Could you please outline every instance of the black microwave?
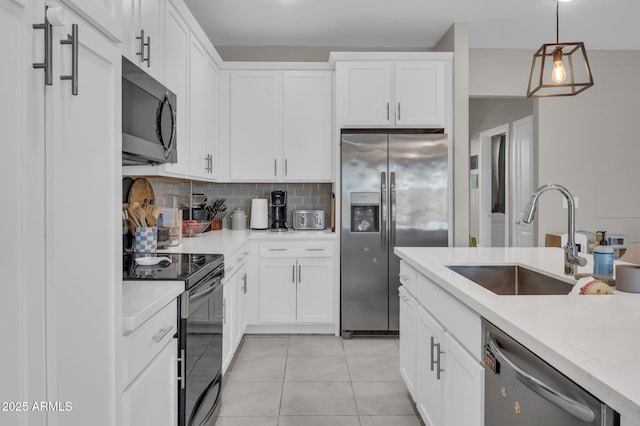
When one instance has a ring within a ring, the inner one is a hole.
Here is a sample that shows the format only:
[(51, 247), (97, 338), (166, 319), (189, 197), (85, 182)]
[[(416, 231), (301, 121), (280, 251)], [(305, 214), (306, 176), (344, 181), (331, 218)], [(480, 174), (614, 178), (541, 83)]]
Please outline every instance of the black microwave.
[(122, 61), (122, 165), (157, 164), (177, 162), (176, 117), (176, 95), (140, 68), (123, 56)]

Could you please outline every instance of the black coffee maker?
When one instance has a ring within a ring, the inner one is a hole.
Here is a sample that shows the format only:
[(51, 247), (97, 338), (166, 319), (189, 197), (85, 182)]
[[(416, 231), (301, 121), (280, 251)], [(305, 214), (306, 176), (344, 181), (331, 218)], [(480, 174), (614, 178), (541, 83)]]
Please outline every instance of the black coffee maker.
[(270, 195), (271, 201), (271, 216), (272, 222), (269, 230), (276, 232), (283, 232), (288, 230), (286, 224), (287, 209), (286, 211), (287, 200), (286, 191), (272, 191)]

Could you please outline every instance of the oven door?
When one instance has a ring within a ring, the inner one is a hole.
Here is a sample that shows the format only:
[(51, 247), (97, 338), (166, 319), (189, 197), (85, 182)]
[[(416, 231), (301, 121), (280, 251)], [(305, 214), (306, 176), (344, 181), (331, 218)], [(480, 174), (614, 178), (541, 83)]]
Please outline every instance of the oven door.
[(222, 341), (223, 319), (223, 287), (220, 279), (216, 277), (213, 281), (209, 281), (195, 287), (188, 292), (187, 318), (181, 321), (184, 327), (183, 339), (185, 364), (185, 389), (181, 389), (179, 396), (179, 426), (197, 426), (214, 424), (219, 412), (222, 387)]

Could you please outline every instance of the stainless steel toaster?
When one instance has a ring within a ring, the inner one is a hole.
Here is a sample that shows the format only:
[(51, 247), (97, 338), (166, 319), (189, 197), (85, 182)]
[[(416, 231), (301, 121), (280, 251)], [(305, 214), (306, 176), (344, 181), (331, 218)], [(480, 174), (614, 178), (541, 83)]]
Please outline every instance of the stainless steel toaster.
[(293, 210), (293, 228), (296, 230), (325, 230), (325, 212), (322, 210)]

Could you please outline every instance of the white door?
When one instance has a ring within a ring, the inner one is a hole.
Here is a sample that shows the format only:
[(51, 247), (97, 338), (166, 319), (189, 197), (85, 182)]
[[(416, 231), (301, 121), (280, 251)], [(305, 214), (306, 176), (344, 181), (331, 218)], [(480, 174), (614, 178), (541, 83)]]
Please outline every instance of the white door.
[(72, 10), (76, 11), (80, 15), (88, 20), (95, 27), (101, 29), (108, 34), (111, 40), (120, 40), (122, 36), (122, 23), (121, 18), (122, 4), (122, 0), (64, 0), (64, 3)]
[[(143, 42), (147, 44), (145, 47), (145, 60), (140, 66), (158, 80), (164, 82), (164, 30), (165, 2), (160, 0), (136, 0), (139, 2), (140, 24), (140, 30), (144, 30), (144, 38)], [(135, 40), (138, 50), (141, 45), (139, 40)], [(141, 35), (139, 32), (134, 38)]]
[(282, 162), (282, 73), (275, 71), (232, 71), (230, 77), (230, 140), (229, 155), (230, 179), (242, 181), (272, 181), (281, 179), (284, 166)]
[[(418, 307), (418, 333), (419, 337), (418, 388), (416, 404), (422, 418), (427, 426), (448, 426), (443, 421), (443, 381), (445, 372), (441, 372), (439, 380), (437, 376), (436, 351), (438, 347), (435, 345), (440, 344), (440, 350), (444, 352), (444, 330), (428, 312), (424, 308)], [(445, 355), (441, 355), (441, 363), (443, 363)]]
[(512, 188), (512, 213), (511, 217), (512, 229), (512, 246), (517, 247), (533, 247), (535, 244), (534, 229), (534, 223), (526, 224), (520, 220), (523, 211), (534, 191), (534, 165), (533, 161), (534, 155), (533, 118), (531, 115), (513, 123), (513, 136), (512, 151), (513, 155), (512, 168), (513, 183)]
[(332, 174), (332, 73), (328, 71), (289, 71), (284, 73), (283, 115), (284, 165), (284, 180), (301, 181), (309, 180), (314, 181), (322, 180), (331, 181)]
[(445, 101), (444, 62), (430, 61), (428, 62), (401, 63), (395, 64), (395, 103), (393, 107), (396, 126), (445, 126)]
[(453, 337), (446, 333), (444, 341), (446, 354), (446, 370), (443, 374), (445, 379), (444, 386), (445, 403), (444, 410), (444, 425), (484, 426), (484, 367), (469, 354)]
[(157, 426), (175, 426), (177, 422), (177, 392), (176, 379), (178, 375), (177, 368), (177, 339), (172, 339), (168, 343), (143, 371), (139, 377), (132, 383), (122, 395), (123, 402), (124, 426), (152, 425)]
[(333, 322), (333, 301), (334, 297), (333, 284), (333, 260), (329, 258), (323, 259), (302, 258), (297, 260), (297, 314), (296, 318), (298, 322), (317, 323), (329, 323)]
[(189, 132), (188, 89), (190, 38), (190, 30), (170, 2), (167, 2), (167, 9), (165, 25), (165, 78), (166, 86), (177, 95), (177, 105), (176, 109), (177, 119), (177, 133), (176, 137), (177, 151), (177, 163), (171, 164), (163, 164), (163, 168), (166, 173), (182, 176), (188, 174), (190, 170)]
[[(113, 348), (123, 336), (117, 324), (121, 323), (121, 222), (120, 217), (121, 181), (121, 55), (116, 46), (75, 14), (66, 10), (66, 25), (53, 28), (53, 85), (46, 88), (46, 203), (41, 212), (46, 218), (47, 363), (48, 401), (73, 401), (73, 411), (64, 413), (49, 413), (52, 423), (69, 425), (94, 424), (98, 418), (104, 424), (115, 424), (116, 402), (114, 393), (120, 384), (115, 370), (121, 354)], [(73, 80), (61, 80), (61, 76), (72, 75), (73, 44), (61, 44), (72, 32), (72, 24), (77, 24), (77, 67), (78, 89), (77, 96), (72, 95)]]
[(296, 318), (296, 261), (292, 259), (264, 259), (260, 261), (259, 317), (260, 322), (295, 322)]
[(404, 287), (400, 287), (399, 293), (400, 299), (399, 333), (400, 337), (399, 341), (400, 347), (400, 372), (408, 389), (414, 400), (417, 400), (418, 362), (419, 339), (418, 328), (418, 303)]
[[(0, 128), (2, 132), (2, 166), (0, 170), (0, 198), (5, 208), (0, 209), (0, 220), (7, 225), (2, 232), (3, 243), (0, 249), (0, 264), (3, 272), (0, 305), (0, 319), (4, 325), (0, 330), (0, 359), (5, 366), (0, 384), (0, 401), (46, 401), (45, 361), (46, 357), (44, 326), (45, 321), (45, 241), (45, 217), (43, 213), (45, 171), (44, 104), (44, 70), (33, 68), (32, 64), (43, 62), (44, 31), (33, 29), (32, 24), (44, 23), (45, 9), (44, 0), (11, 0), (0, 2), (0, 37), (3, 41), (0, 75), (0, 91), (2, 98), (0, 105)], [(6, 424), (43, 426), (47, 418), (40, 413), (19, 412), (0, 412), (0, 417)]]
[(365, 126), (372, 125), (388, 127), (393, 124), (393, 114), (391, 102), (391, 73), (392, 65), (387, 63), (365, 62), (359, 63), (346, 64), (343, 70), (344, 89), (343, 100), (343, 124), (349, 126)]

